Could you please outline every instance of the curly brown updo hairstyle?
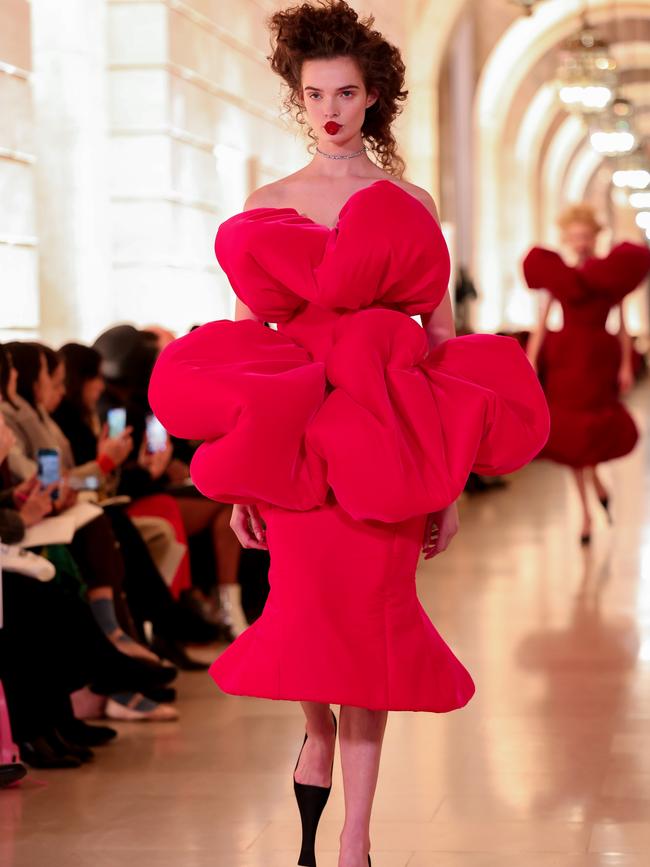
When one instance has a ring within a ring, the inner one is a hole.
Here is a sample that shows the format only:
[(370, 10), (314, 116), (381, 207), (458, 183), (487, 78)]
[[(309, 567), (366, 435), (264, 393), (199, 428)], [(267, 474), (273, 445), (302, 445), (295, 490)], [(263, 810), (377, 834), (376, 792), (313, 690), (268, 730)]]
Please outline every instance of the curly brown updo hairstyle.
[(600, 233), (603, 227), (597, 219), (595, 209), (588, 203), (583, 202), (570, 205), (561, 213), (557, 220), (557, 224), (561, 230), (565, 230), (569, 225), (577, 223), (582, 224), (587, 226), (596, 234)]
[[(284, 81), (289, 88), (285, 103), (288, 112), (295, 111), (296, 119), (300, 124), (305, 124), (305, 109), (302, 101), (301, 80), (302, 65), (306, 60), (351, 57), (358, 63), (367, 91), (375, 90), (378, 95), (377, 101), (367, 109), (361, 132), (363, 138), (381, 168), (400, 178), (405, 170), (405, 163), (397, 152), (397, 144), (390, 127), (402, 108), (401, 104), (409, 93), (404, 89), (405, 67), (398, 49), (392, 45), (376, 30), (372, 29), (374, 18), (361, 19), (345, 0), (312, 0), (273, 14), (270, 20), (272, 53), (269, 58), (272, 68)], [(313, 143), (317, 142), (316, 134), (310, 128), (307, 132)]]

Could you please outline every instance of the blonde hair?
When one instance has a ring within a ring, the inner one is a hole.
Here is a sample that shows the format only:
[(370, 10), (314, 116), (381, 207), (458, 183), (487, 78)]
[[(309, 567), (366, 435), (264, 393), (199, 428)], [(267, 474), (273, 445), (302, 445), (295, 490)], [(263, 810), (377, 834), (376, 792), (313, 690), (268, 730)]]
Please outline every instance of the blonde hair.
[(569, 225), (577, 223), (585, 225), (592, 229), (594, 234), (598, 234), (603, 228), (596, 217), (595, 210), (593, 206), (587, 203), (578, 203), (569, 206), (563, 210), (558, 218), (557, 223), (558, 227), (563, 231), (567, 229)]

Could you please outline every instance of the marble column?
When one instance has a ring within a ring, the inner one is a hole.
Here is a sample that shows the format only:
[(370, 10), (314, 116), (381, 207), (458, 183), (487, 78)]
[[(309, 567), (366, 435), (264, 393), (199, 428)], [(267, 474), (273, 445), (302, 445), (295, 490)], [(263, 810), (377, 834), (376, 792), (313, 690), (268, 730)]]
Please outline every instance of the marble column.
[(0, 148), (0, 275), (0, 340), (15, 339), (33, 336), (38, 326), (38, 242), (36, 226), (34, 191), (34, 152), (31, 87), (30, 6), (27, 0), (4, 0), (0, 5)]
[(459, 266), (470, 267), (473, 253), (472, 221), (473, 217), (473, 176), (474, 154), (473, 104), (475, 85), (475, 61), (474, 18), (470, 10), (465, 10), (458, 22), (450, 52), (450, 97), (452, 134), (454, 146), (453, 172), (454, 176), (454, 209), (456, 225), (456, 251)]
[(56, 345), (71, 339), (90, 340), (113, 318), (114, 310), (109, 291), (109, 215), (106, 62), (106, 0), (32, 0), (34, 92), (37, 151), (36, 185), (40, 244), (40, 278), (41, 332), (44, 339)]

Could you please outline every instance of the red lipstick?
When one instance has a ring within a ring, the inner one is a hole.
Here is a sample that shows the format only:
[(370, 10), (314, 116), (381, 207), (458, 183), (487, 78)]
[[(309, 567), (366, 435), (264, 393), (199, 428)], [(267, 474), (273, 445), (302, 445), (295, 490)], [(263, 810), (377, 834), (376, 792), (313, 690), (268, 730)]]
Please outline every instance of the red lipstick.
[(330, 135), (335, 135), (343, 126), (334, 121), (328, 121), (324, 126), (325, 131)]

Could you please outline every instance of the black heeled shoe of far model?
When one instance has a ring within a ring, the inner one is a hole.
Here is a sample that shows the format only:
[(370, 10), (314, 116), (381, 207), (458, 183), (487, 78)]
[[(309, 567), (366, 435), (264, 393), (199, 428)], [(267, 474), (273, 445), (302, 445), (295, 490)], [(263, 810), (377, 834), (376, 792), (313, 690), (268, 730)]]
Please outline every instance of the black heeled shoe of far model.
[[(305, 734), (304, 741), (295, 766), (293, 779), (294, 791), (300, 814), (302, 830), (302, 842), (298, 864), (302, 867), (316, 867), (315, 846), (315, 841), (318, 824), (330, 794), (332, 786), (324, 787), (298, 783), (295, 779), (295, 774), (308, 736)], [(337, 719), (332, 711), (335, 736), (337, 731)]]

